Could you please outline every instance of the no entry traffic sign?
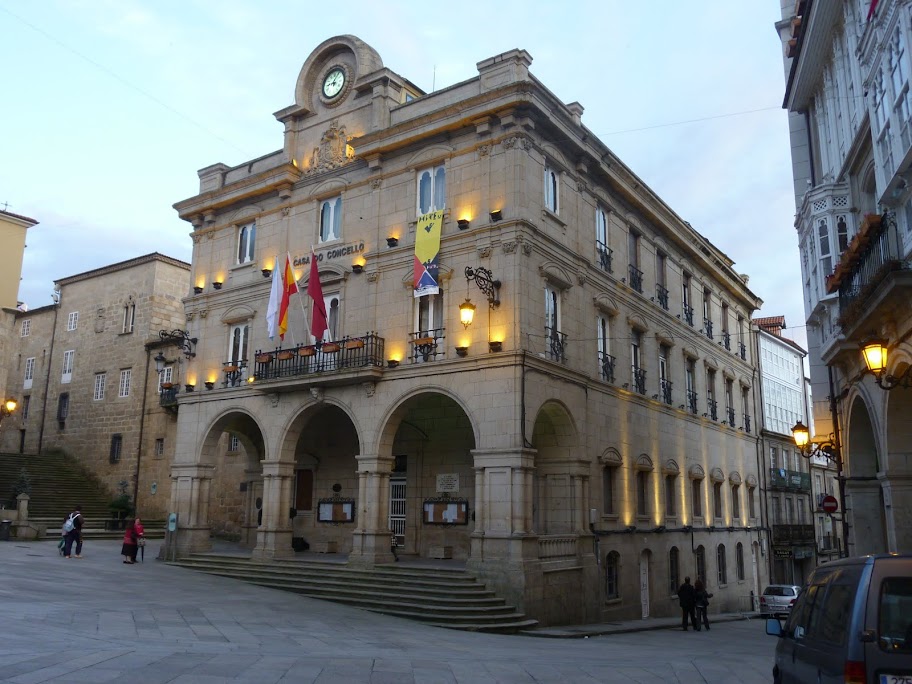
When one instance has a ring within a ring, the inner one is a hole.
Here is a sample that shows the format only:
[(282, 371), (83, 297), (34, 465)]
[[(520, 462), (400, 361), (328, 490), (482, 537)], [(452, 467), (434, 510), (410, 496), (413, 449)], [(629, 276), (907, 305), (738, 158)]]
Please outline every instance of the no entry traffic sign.
[(832, 514), (836, 512), (839, 508), (837, 499), (831, 495), (827, 495), (822, 499), (821, 503), (821, 507), (824, 512)]

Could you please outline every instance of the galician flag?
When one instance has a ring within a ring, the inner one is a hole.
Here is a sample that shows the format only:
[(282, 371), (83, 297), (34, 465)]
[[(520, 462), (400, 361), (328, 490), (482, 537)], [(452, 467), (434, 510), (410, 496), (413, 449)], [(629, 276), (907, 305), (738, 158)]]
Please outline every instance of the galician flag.
[(315, 253), (312, 248), (310, 273), (308, 283), (307, 291), (312, 300), (312, 310), (311, 333), (317, 343), (322, 341), (324, 334), (328, 328), (326, 308), (318, 271), (317, 260)]
[(267, 318), (268, 330), (270, 339), (274, 339), (276, 332), (282, 341), (288, 327), (288, 309), (290, 297), (299, 291), (295, 278), (290, 257), (287, 253), (282, 271), (278, 268), (278, 261), (273, 271), (273, 280), (269, 303), (267, 309)]

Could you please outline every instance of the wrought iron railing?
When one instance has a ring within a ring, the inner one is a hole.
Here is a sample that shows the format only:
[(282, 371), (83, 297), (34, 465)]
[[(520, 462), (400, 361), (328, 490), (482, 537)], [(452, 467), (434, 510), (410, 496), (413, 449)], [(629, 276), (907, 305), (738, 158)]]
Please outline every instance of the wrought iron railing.
[(772, 531), (773, 543), (778, 544), (815, 544), (815, 533), (813, 525), (807, 524), (772, 524)]
[(656, 301), (666, 312), (669, 308), (669, 290), (663, 286), (657, 283), (656, 288)]
[(722, 343), (724, 348), (729, 351), (731, 350), (731, 336), (729, 332), (723, 331), (721, 335), (722, 339)]
[(746, 346), (743, 342), (739, 342), (739, 354), (742, 359), (742, 360), (746, 360)]
[(713, 324), (711, 320), (707, 318), (704, 318), (703, 329), (704, 334), (710, 339), (713, 339)]
[(410, 359), (412, 363), (418, 363), (431, 361), (444, 354), (445, 349), (442, 343), (445, 338), (445, 328), (439, 328), (422, 331), (417, 331), (409, 334), (410, 342), (412, 346), (412, 351), (410, 355)]
[(563, 363), (565, 360), (565, 352), (567, 335), (554, 328), (546, 327), (546, 353), (550, 359)]
[(685, 304), (682, 307), (682, 315), (684, 320), (688, 325), (693, 326), (694, 324), (694, 311), (692, 307)]
[(628, 267), (629, 277), (629, 283), (631, 288), (640, 293), (643, 293), (643, 272), (631, 263)]
[(224, 378), (222, 382), (223, 387), (237, 387), (242, 385), (244, 381), (244, 373), (248, 365), (247, 359), (243, 359), (236, 361), (229, 360), (223, 363), (223, 368)]
[(646, 370), (636, 366), (632, 366), (632, 386), (635, 391), (641, 394), (646, 394)]
[(272, 350), (258, 350), (255, 355), (254, 378), (260, 381), (330, 372), (342, 371), (354, 368), (379, 367), (384, 366), (384, 339), (371, 332), (362, 337), (347, 337), (340, 340), (311, 345), (302, 344), (287, 348), (278, 347)]
[(730, 427), (735, 427), (735, 412), (734, 408), (730, 407), (726, 407), (727, 421)]
[(707, 416), (713, 420), (718, 420), (717, 401), (710, 396), (707, 399), (707, 413), (703, 414), (705, 418)]
[(179, 392), (179, 385), (171, 385), (171, 383), (166, 383), (170, 386), (161, 385), (159, 401), (160, 406), (166, 408), (176, 407), (177, 403), (177, 396)]
[(596, 242), (599, 262), (600, 267), (607, 273), (612, 273), (612, 260), (613, 252), (610, 247), (599, 241)]
[(607, 382), (614, 383), (615, 379), (615, 357), (604, 352), (600, 351), (599, 354), (599, 364), (601, 379)]
[(749, 414), (744, 414), (743, 418), (744, 422), (743, 428), (746, 433), (751, 433), (751, 418)]
[(668, 405), (671, 405), (673, 400), (672, 397), (672, 381), (665, 379), (660, 379), (660, 397), (663, 402)]
[(698, 410), (697, 405), (697, 401), (698, 399), (696, 391), (692, 390), (686, 390), (686, 407), (691, 413), (696, 414)]

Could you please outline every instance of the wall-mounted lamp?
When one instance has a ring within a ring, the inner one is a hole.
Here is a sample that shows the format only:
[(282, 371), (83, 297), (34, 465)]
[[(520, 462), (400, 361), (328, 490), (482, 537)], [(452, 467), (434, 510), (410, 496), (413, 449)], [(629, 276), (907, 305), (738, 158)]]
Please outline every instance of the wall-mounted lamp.
[(0, 406), (0, 422), (6, 416), (11, 415), (15, 411), (18, 406), (18, 401), (11, 397), (5, 400)]
[(386, 241), (388, 246), (388, 247), (392, 248), (398, 246), (399, 241), (398, 237), (393, 236), (389, 236)]
[(193, 289), (195, 294), (200, 294), (203, 292), (204, 288), (201, 286), (194, 286)]
[[(187, 331), (179, 329), (170, 331), (164, 330), (160, 330), (159, 335), (162, 341), (176, 345), (184, 354), (186, 358), (190, 359), (196, 356), (192, 346), (197, 344), (198, 339), (194, 337), (190, 337)], [(159, 358), (164, 365), (164, 357), (161, 352), (155, 357), (156, 365), (160, 373)]]
[(214, 381), (207, 381), (203, 384), (205, 384), (206, 390), (211, 390), (213, 389), (215, 384)]
[(352, 265), (352, 272), (356, 274), (360, 274), (364, 272), (364, 268), (363, 264), (362, 264), (357, 263)]
[(888, 363), (888, 354), (887, 341), (879, 338), (872, 338), (867, 341), (862, 348), (862, 354), (867, 370), (872, 373), (878, 386), (885, 390), (891, 390), (897, 387), (912, 387), (912, 365), (907, 366), (905, 370), (898, 376), (894, 376), (886, 371)]
[(468, 347), (466, 346), (459, 346), (455, 348), (458, 357), (466, 357), (468, 352)]
[(474, 314), (476, 307), (469, 298), (467, 298), (463, 303), (459, 305), (460, 315), (460, 321), (466, 329), (473, 322)]
[(503, 341), (495, 341), (491, 340), (493, 341), (489, 341), (489, 351), (493, 353), (501, 352), (503, 348)]
[(261, 272), (264, 278), (268, 278), (270, 277), (272, 273), (272, 269), (268, 268), (263, 268)]
[(388, 359), (387, 364), (389, 368), (394, 368), (398, 367), (400, 363), (398, 359)]
[(220, 281), (215, 281), (211, 284), (215, 290), (220, 290), (222, 287), (222, 282)]
[(502, 220), (503, 214), (501, 209), (497, 209), (491, 211), (489, 215), (492, 222), (497, 222)]
[(191, 383), (185, 384), (185, 388), (186, 392), (190, 393), (194, 391), (195, 389), (195, 384)]
[(470, 223), (469, 219), (462, 218), (457, 220), (457, 224), (459, 229), (462, 230), (469, 228), (470, 224)]

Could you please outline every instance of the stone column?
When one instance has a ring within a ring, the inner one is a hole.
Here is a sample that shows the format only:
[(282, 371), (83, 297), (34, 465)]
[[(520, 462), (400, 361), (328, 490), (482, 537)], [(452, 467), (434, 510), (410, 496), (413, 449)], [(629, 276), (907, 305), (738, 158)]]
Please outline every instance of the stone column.
[(262, 522), (257, 531), (257, 543), (252, 554), (253, 558), (262, 560), (293, 557), (294, 553), (292, 546), (292, 524), (289, 514), (292, 503), (292, 489), (295, 463), (276, 460), (262, 460), (263, 478), (263, 497)]
[(389, 527), (389, 482), (394, 460), (392, 456), (366, 455), (357, 455), (356, 459), (358, 464), (359, 486), (358, 500), (356, 502), (356, 528), (353, 532), (352, 547), (348, 563), (356, 566), (371, 567), (377, 564), (394, 562), (395, 559), (391, 550), (391, 531)]
[(899, 552), (908, 551), (912, 546), (912, 476), (908, 475), (892, 476), (882, 482), (888, 552)]
[(172, 488), (171, 501), (171, 512), (178, 513), (178, 528), (176, 533), (177, 555), (182, 557), (193, 553), (211, 551), (209, 515), (210, 489), (214, 466), (202, 464), (174, 464), (171, 469)]
[(863, 555), (875, 553), (886, 552), (886, 537), (882, 518), (884, 509), (881, 499), (882, 495), (881, 483), (876, 481), (850, 481), (846, 482), (846, 499), (844, 513), (848, 515), (850, 527), (847, 547), (849, 556)]

